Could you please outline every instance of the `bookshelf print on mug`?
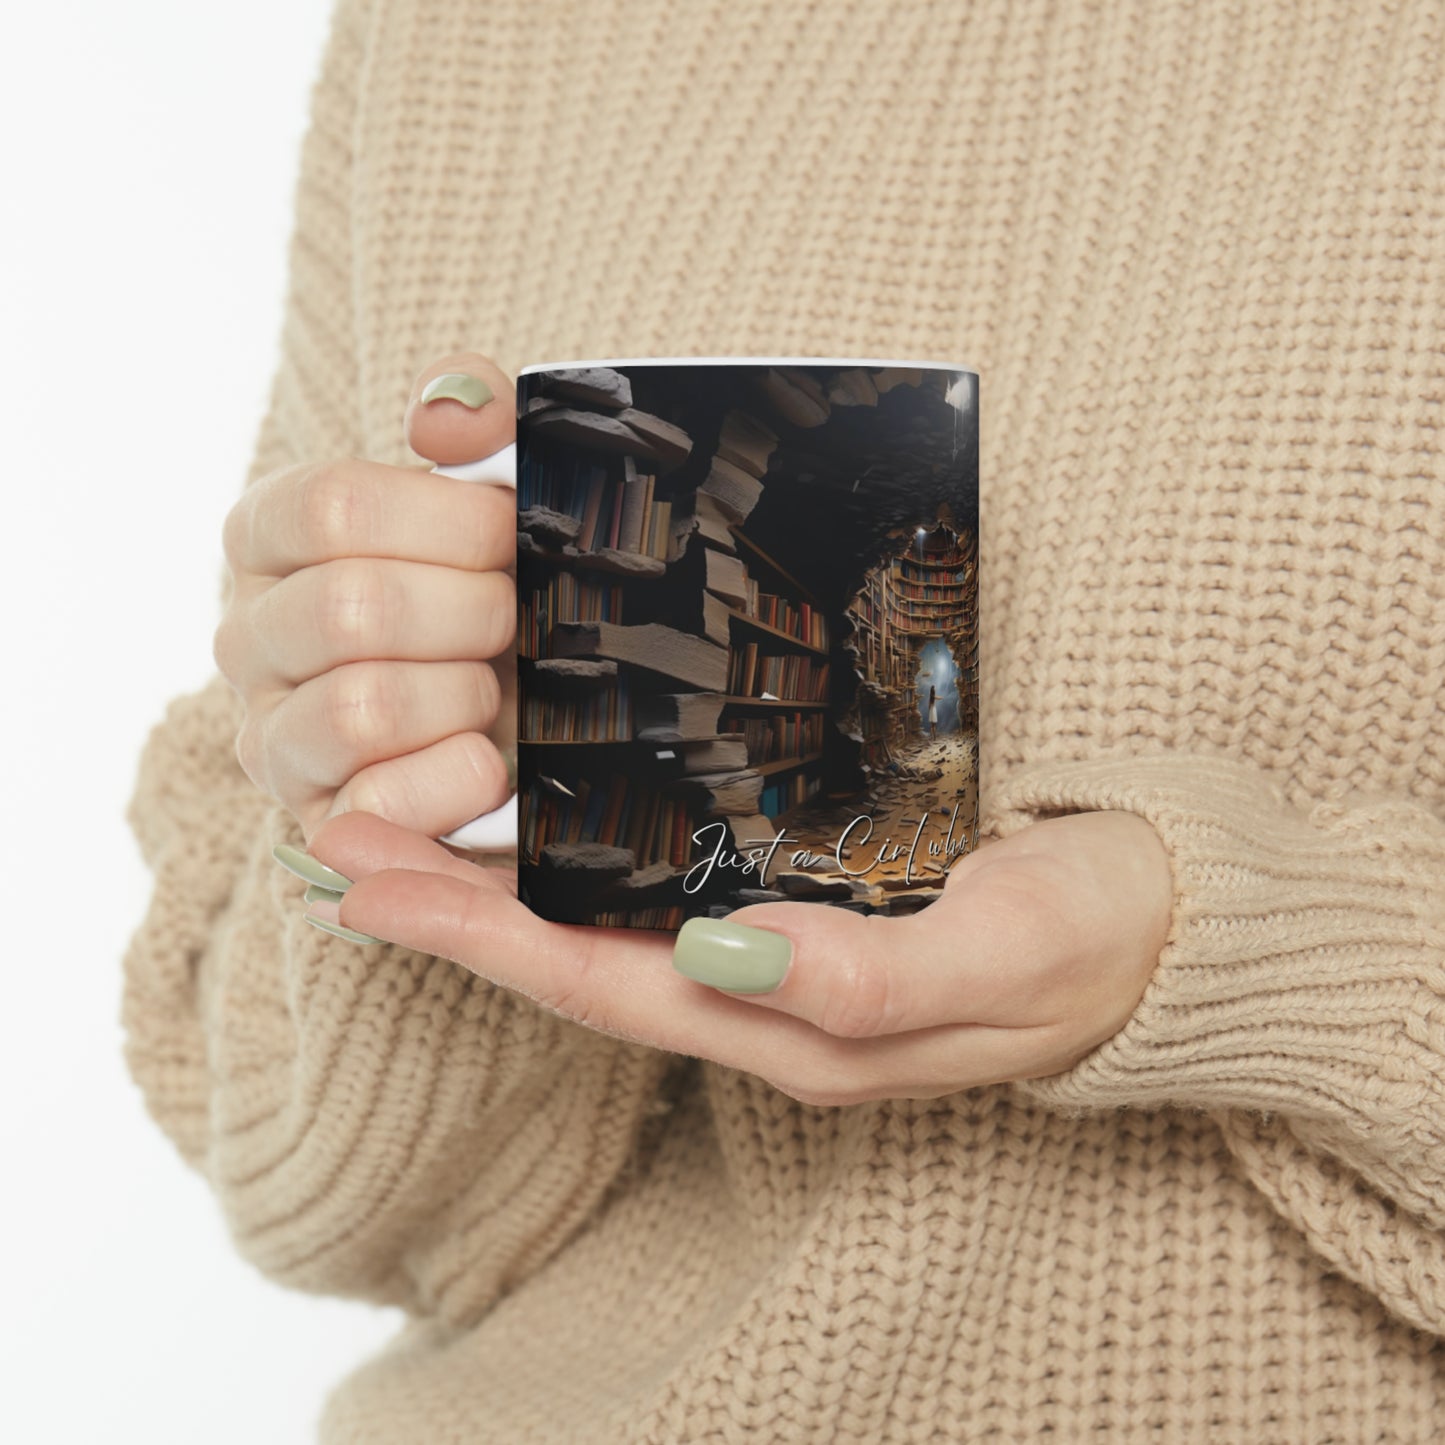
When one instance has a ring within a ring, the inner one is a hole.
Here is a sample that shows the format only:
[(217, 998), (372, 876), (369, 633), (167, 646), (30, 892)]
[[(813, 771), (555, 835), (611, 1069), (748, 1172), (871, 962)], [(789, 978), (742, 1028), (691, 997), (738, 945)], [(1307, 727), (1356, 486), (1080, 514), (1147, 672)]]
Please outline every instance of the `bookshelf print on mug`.
[(518, 380), (519, 893), (538, 914), (556, 921), (666, 930), (751, 903), (796, 899), (891, 915), (915, 911), (937, 898), (951, 865), (975, 847), (978, 816), (978, 375), (972, 368), (932, 363), (788, 358), (590, 361), (523, 369)]

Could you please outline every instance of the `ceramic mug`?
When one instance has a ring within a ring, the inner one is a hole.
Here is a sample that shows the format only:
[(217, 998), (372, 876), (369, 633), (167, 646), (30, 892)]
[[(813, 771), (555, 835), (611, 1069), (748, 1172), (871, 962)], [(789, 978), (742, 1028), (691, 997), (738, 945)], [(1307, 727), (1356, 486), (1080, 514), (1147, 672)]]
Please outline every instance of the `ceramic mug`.
[(557, 921), (667, 930), (750, 903), (799, 898), (889, 915), (915, 911), (936, 899), (952, 863), (975, 847), (978, 821), (978, 369), (965, 364), (849, 358), (708, 357), (585, 360), (528, 365), (518, 374), (518, 442), (480, 462), (436, 471), (518, 489), (518, 790), (503, 809), (446, 834), (443, 841), (472, 850), (517, 849), (520, 896), (540, 915)]

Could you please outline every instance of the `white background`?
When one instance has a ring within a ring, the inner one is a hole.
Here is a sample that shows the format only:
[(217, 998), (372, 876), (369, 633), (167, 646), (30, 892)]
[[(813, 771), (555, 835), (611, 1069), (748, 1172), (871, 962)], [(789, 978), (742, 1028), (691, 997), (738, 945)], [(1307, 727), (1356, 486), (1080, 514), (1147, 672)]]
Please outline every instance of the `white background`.
[(199, 687), (212, 672), (224, 516), (239, 492), (275, 363), (299, 145), (330, 12), (326, 0), (249, 0), (243, 5), (194, 4), (194, 0), (72, 0), (67, 5), (10, 7), (0, 35), (0, 411), (4, 418), (3, 679), (3, 1011), (0, 1015), (0, 1240), (4, 1249), (0, 1439), (26, 1443), (309, 1442), (327, 1388), (395, 1330), (395, 1314), (285, 1292), (234, 1254), (211, 1196), (148, 1118), (121, 1062), (120, 957), (149, 900), (149, 878), (123, 818), (140, 746), (172, 695)]

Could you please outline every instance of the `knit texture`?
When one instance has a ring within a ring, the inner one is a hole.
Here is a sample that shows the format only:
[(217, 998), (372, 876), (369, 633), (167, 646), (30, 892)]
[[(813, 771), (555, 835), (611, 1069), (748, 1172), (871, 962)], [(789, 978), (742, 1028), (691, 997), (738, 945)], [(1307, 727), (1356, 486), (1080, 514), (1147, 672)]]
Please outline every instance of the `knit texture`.
[(302, 925), (299, 883), (270, 859), (300, 828), (249, 783), (234, 757), (240, 705), (223, 678), (172, 702), (147, 742), (128, 815), (156, 883), (125, 960), (127, 1059), (157, 1121), (212, 1185), (241, 1253), (287, 1285), (401, 1304), (412, 1320), (393, 1346), (335, 1389), (320, 1430), (327, 1443), (1120, 1441), (1334, 1442), (1439, 1440), (1445, 1404), (1445, 510), (1441, 495), (1445, 288), (1445, 10), (1429, 0), (1203, 5), (1148, 0), (593, 0), (481, 6), (462, 0), (340, 0), (303, 153), (281, 361), (246, 483), (275, 467), (348, 454), (410, 464), (399, 423), (415, 371), (442, 351), (474, 346), (503, 366), (590, 356), (794, 354), (972, 361), (982, 369), (982, 756), (985, 829), (1003, 836), (1044, 817), (1105, 807), (1143, 815), (1165, 842), (1176, 888), (1170, 940), (1134, 1017), (1066, 1074), (927, 1100), (805, 1107), (749, 1074), (593, 1034), (451, 964), (385, 944), (360, 948)]

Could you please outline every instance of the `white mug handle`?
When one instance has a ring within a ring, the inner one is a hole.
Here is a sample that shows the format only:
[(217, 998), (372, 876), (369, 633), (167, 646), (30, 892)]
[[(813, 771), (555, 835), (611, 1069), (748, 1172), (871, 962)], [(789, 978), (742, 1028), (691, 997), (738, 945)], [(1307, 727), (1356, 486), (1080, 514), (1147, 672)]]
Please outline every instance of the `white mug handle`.
[[(501, 807), (462, 825), (441, 837), (439, 841), (474, 851), (511, 851), (517, 844), (518, 800), (515, 791)], [(467, 481), (516, 488), (516, 443), (510, 443), (491, 455), (476, 461), (433, 467), (434, 473)]]

